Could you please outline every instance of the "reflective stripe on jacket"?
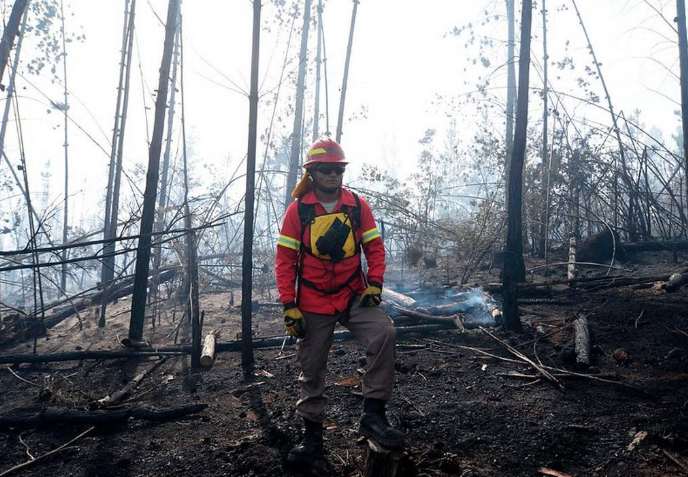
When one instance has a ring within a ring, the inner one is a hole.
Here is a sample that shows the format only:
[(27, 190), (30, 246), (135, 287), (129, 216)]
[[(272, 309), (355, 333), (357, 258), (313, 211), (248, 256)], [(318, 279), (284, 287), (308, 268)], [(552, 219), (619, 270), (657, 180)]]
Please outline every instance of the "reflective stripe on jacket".
[[(287, 209), (277, 245), (276, 258), (276, 272), (277, 286), (282, 303), (297, 302), (298, 307), (303, 311), (325, 314), (333, 314), (346, 311), (354, 294), (361, 294), (366, 287), (361, 271), (355, 278), (350, 278), (360, 269), (361, 257), (359, 253), (335, 263), (330, 260), (319, 258), (304, 250), (313, 248), (310, 239), (310, 225), (305, 225), (302, 235), (298, 206), (298, 201), (294, 201)], [(364, 199), (359, 197), (360, 203), (360, 223), (354, 227), (356, 243), (361, 245), (368, 264), (367, 280), (383, 284), (385, 268), (385, 249), (370, 207)], [(343, 188), (341, 196), (332, 213), (351, 212), (356, 205), (356, 200), (351, 192)], [(328, 214), (316, 197), (314, 192), (307, 192), (301, 200), (303, 204), (315, 204), (315, 217)], [(316, 287), (301, 285), (297, 291), (297, 272), (301, 268), (301, 278)], [(320, 290), (335, 290), (346, 284), (340, 291), (329, 294)]]

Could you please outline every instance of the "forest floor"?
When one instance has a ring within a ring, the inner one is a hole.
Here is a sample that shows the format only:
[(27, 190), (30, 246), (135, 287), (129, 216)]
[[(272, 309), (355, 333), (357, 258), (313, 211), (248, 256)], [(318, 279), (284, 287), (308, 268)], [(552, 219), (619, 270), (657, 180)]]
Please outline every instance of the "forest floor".
[[(579, 312), (588, 315), (593, 343), (593, 365), (587, 372), (611, 382), (586, 379), (563, 379), (563, 391), (545, 379), (515, 378), (507, 373), (537, 374), (528, 364), (492, 358), (464, 347), (478, 348), (503, 358), (517, 359), (505, 347), (480, 330), (446, 330), (426, 335), (405, 335), (397, 341), (396, 388), (388, 409), (391, 422), (406, 433), (407, 445), (397, 476), (688, 476), (688, 291), (668, 294), (655, 286), (647, 288), (620, 287), (605, 290), (567, 291), (560, 287), (556, 296), (569, 304), (540, 303), (526, 305), (533, 314), (523, 316), (523, 333), (494, 330), (495, 335), (531, 358), (556, 368), (576, 370), (571, 362), (572, 320)], [(325, 436), (325, 456), (305, 469), (286, 466), (287, 450), (300, 439), (301, 423), (293, 411), (298, 392), (294, 346), (255, 350), (256, 377), (252, 385), (243, 381), (240, 352), (220, 353), (212, 369), (192, 371), (189, 357), (170, 357), (143, 382), (127, 404), (168, 407), (207, 402), (204, 412), (176, 420), (154, 424), (132, 419), (119, 426), (99, 427), (53, 458), (18, 471), (16, 475), (55, 476), (363, 476), (364, 447), (358, 440), (358, 426), (362, 405), (360, 378), (365, 354), (355, 341), (335, 342), (330, 354), (327, 392), (329, 399)], [(13, 372), (0, 368), (0, 416), (35, 412), (47, 406), (80, 409), (116, 390), (156, 362), (157, 357), (13, 366)], [(38, 353), (119, 348), (118, 338), (127, 335), (129, 299), (110, 307), (107, 330), (98, 332), (95, 310), (82, 314), (83, 330), (79, 332), (76, 318), (65, 320), (38, 341)], [(27, 460), (29, 453), (37, 458), (87, 430), (88, 425), (0, 430), (0, 473)], [(241, 329), (239, 307), (229, 305), (229, 294), (202, 294), (206, 330), (221, 330), (221, 340), (233, 340)], [(669, 253), (644, 253), (624, 265), (627, 275), (648, 276), (680, 269)], [(255, 337), (282, 335), (281, 308), (262, 305), (254, 316)], [(155, 329), (146, 332), (156, 345), (170, 344), (173, 338), (163, 339), (177, 326), (168, 312)], [(32, 342), (1, 350), (2, 355), (31, 352)], [(483, 271), (473, 280), (484, 283), (497, 281), (496, 272)], [(408, 272), (400, 291), (417, 288), (421, 278), (408, 279)], [(386, 279), (389, 287), (399, 285), (399, 275)], [(422, 273), (426, 280), (443, 271)], [(547, 279), (564, 277), (560, 272)]]

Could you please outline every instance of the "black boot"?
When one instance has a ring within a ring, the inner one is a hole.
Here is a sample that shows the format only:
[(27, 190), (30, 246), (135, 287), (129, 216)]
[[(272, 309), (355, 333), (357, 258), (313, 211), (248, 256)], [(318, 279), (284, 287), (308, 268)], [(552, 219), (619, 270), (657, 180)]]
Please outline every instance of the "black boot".
[(309, 420), (304, 418), (305, 426), (305, 430), (303, 438), (300, 443), (289, 451), (288, 458), (288, 462), (309, 462), (322, 455), (323, 447), (323, 428), (322, 423)]
[(392, 427), (387, 420), (385, 412), (385, 401), (377, 399), (365, 398), (364, 403), (364, 412), (361, 418), (359, 433), (387, 447), (399, 448), (404, 446), (404, 436), (402, 432)]

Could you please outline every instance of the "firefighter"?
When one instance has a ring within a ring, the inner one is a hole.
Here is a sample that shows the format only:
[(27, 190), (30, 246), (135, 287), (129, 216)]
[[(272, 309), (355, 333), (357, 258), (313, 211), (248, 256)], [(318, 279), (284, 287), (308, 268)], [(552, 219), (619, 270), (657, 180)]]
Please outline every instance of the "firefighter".
[[(301, 389), (300, 398), (296, 404), (297, 412), (304, 420), (305, 430), (302, 441), (289, 451), (288, 460), (292, 462), (307, 462), (323, 454), (323, 423), (326, 408), (325, 381), (328, 352), (332, 344), (335, 327), (338, 322), (347, 328), (365, 348), (367, 365), (362, 381), (364, 407), (359, 430), (361, 434), (389, 447), (403, 447), (403, 433), (392, 427), (386, 418), (385, 405), (391, 396), (394, 384), (395, 332), (391, 319), (380, 307), (385, 265), (385, 248), (370, 208), (362, 198), (341, 186), (347, 160), (342, 149), (333, 139), (321, 138), (310, 147), (305, 158), (305, 174), (292, 194), (297, 199), (287, 209), (277, 246), (276, 259), (276, 276), (280, 299), (284, 306), (284, 320), (286, 331), (297, 339), (297, 359), (302, 370), (298, 379)], [(368, 269), (367, 278), (361, 267), (361, 251), (365, 253)]]

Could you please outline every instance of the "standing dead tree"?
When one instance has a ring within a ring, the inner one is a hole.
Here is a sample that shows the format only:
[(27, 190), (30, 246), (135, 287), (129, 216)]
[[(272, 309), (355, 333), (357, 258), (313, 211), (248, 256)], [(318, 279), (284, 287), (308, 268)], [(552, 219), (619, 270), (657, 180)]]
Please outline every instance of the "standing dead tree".
[(522, 253), (522, 209), (523, 167), (525, 160), (525, 152), (527, 135), (530, 50), (532, 15), (532, 0), (523, 0), (522, 7), (521, 30), (521, 41), (519, 59), (519, 90), (517, 106), (516, 124), (513, 150), (510, 161), (510, 170), (508, 186), (508, 217), (505, 253), (505, 264), (502, 272), (504, 324), (507, 329), (519, 330), (521, 327), (517, 304), (517, 283), (525, 280), (525, 269)]
[(151, 247), (151, 235), (154, 219), (163, 131), (173, 45), (180, 4), (180, 0), (169, 0), (165, 37), (155, 109), (155, 118), (149, 153), (149, 159), (140, 230), (141, 236), (137, 247), (135, 280), (129, 331), (129, 339), (133, 341), (142, 341), (146, 304), (148, 275), (150, 263)]
[[(507, 88), (506, 121), (506, 131), (505, 140), (506, 144), (505, 157), (505, 185), (508, 181), (510, 164), (509, 159), (511, 155), (513, 146), (514, 122), (514, 107), (516, 100), (517, 93), (516, 89), (515, 70), (515, 9), (514, 0), (506, 0), (507, 16), (507, 28), (508, 32), (507, 45)], [(508, 192), (505, 199), (508, 200)]]
[(296, 100), (294, 116), (294, 124), (291, 139), (291, 148), (290, 163), (285, 194), (284, 209), (286, 209), (292, 201), (291, 193), (296, 185), (301, 153), (303, 113), (305, 82), (306, 65), (307, 61), (307, 47), (310, 19), (311, 0), (305, 0), (301, 44), (299, 59), (299, 64), (296, 89)]
[[(101, 273), (101, 283), (105, 285), (104, 293), (107, 294), (108, 284), (114, 279), (114, 269), (116, 244), (114, 240), (117, 232), (119, 204), (119, 195), (123, 163), (123, 147), (128, 105), (131, 64), (134, 34), (136, 0), (131, 0), (131, 7), (127, 1), (125, 8), (119, 82), (109, 170), (104, 229), (104, 239), (107, 240), (104, 253), (108, 256), (103, 263)], [(101, 308), (98, 326), (104, 328), (107, 305), (107, 298)]]
[(348, 75), (352, 49), (354, 30), (359, 0), (353, 0), (353, 8), (346, 56), (343, 80), (342, 84), (338, 116), (338, 120), (336, 134), (336, 141), (341, 143), (342, 130), (343, 128), (345, 100), (347, 88)]
[[(683, 137), (684, 170), (688, 171), (688, 49), (688, 38), (686, 27), (685, 0), (677, 0), (677, 15), (676, 20), (678, 24), (678, 33), (680, 72), (681, 106), (682, 129)], [(686, 187), (688, 191), (688, 172), (685, 174), (686, 180)]]
[[(64, 175), (63, 229), (62, 236), (62, 244), (67, 243), (68, 238), (69, 222), (69, 152), (68, 135), (69, 115), (68, 117), (69, 105), (68, 80), (67, 71), (66, 35), (65, 28), (64, 0), (60, 1), (61, 22), (62, 50), (63, 69), (64, 103), (62, 106), (64, 117), (64, 166), (65, 170)], [(62, 290), (66, 290), (67, 264), (63, 263), (61, 269), (61, 286)], [(67, 258), (67, 249), (64, 249), (61, 258), (64, 263)]]
[[(29, 0), (16, 0), (0, 41), (0, 81), (1, 81), (8, 62), (11, 49), (18, 34), (20, 24)], [(1, 89), (4, 91), (4, 85)]]
[(252, 337), (252, 300), (253, 256), (253, 236), (255, 189), (255, 172), (257, 137), (258, 94), (260, 28), (261, 6), (260, 1), (254, 1), (253, 16), (252, 51), (249, 103), (249, 119), (246, 188), (244, 215), (244, 233), (242, 267), (242, 300), (241, 304), (242, 324), (242, 368), (245, 378), (249, 379), (253, 377), (254, 359)]

